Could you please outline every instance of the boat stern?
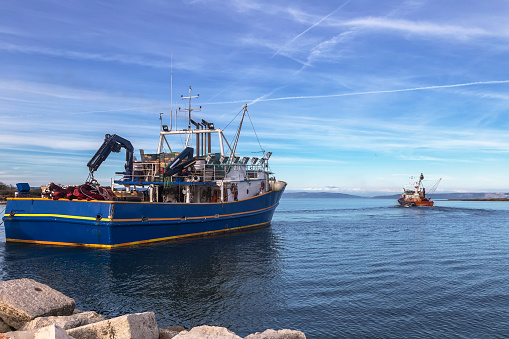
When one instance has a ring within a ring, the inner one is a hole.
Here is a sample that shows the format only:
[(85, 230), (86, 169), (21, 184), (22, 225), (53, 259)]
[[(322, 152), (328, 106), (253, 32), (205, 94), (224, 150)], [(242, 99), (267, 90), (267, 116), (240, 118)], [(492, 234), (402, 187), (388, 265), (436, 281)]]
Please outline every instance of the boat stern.
[(6, 242), (20, 242), (62, 245), (71, 245), (105, 247), (111, 247), (111, 235), (108, 227), (112, 214), (112, 202), (59, 200), (55, 200), (36, 198), (13, 198), (7, 200), (4, 218)]

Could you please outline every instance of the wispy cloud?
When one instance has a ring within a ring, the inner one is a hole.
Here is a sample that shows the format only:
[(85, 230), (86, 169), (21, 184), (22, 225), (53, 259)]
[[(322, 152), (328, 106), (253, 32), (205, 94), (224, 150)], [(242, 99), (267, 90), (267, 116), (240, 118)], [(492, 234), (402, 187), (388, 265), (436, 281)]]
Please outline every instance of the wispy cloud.
[[(48, 83), (9, 80), (5, 79), (0, 81), (0, 88), (2, 88), (2, 94), (0, 100), (41, 106), (45, 106), (57, 112), (57, 107), (52, 106), (53, 100), (58, 99), (71, 104), (78, 108), (71, 110), (65, 105), (66, 115), (74, 115), (95, 113), (118, 112), (150, 110), (167, 106), (169, 104), (135, 96), (119, 95), (108, 93), (98, 90), (86, 89)], [(84, 107), (96, 107), (100, 104), (102, 109), (87, 109)], [(88, 105), (83, 105), (84, 101)], [(63, 107), (62, 103), (58, 106)]]
[(414, 161), (433, 162), (439, 162), (460, 163), (472, 163), (476, 162), (475, 160), (471, 159), (458, 159), (442, 157), (420, 156), (422, 155), (415, 156), (411, 156), (403, 155), (399, 158), (402, 160), (410, 161)]
[(3, 133), (0, 137), (0, 145), (3, 145), (3, 148), (9, 148), (15, 146), (30, 146), (37, 145), (38, 148), (56, 149), (79, 150), (88, 150), (97, 148), (97, 141), (93, 140), (85, 140), (76, 138), (76, 135), (71, 134), (54, 136), (51, 138), (45, 138), (38, 135), (31, 135), (25, 134), (21, 137), (14, 134), (7, 134)]
[(367, 17), (365, 18), (359, 18), (351, 20), (338, 22), (336, 24), (340, 26), (375, 29), (379, 32), (382, 30), (391, 30), (414, 34), (430, 36), (442, 36), (462, 40), (470, 37), (474, 37), (490, 35), (494, 35), (493, 32), (489, 32), (484, 29), (475, 27), (469, 27), (449, 25), (444, 25), (421, 21), (411, 21), (407, 20), (382, 17)]
[(344, 51), (345, 47), (339, 50), (341, 51), (336, 50), (336, 45), (342, 45), (349, 42), (354, 39), (357, 33), (357, 29), (354, 29), (347, 31), (335, 36), (332, 38), (321, 42), (317, 45), (312, 48), (307, 58), (306, 62), (301, 70), (302, 70), (306, 67), (310, 66), (317, 60), (321, 58), (325, 55), (329, 55), (337, 60), (337, 59), (341, 57), (341, 53)]
[(19, 36), (24, 36), (27, 34), (20, 30), (12, 29), (14, 28), (4, 26), (0, 26), (0, 34), (10, 35)]
[[(320, 42), (312, 48), (304, 65), (301, 70), (312, 65), (316, 61), (324, 58), (337, 60), (345, 51), (349, 51), (350, 45), (348, 44), (360, 35), (366, 35), (370, 32), (375, 31), (377, 35), (383, 32), (399, 32), (406, 35), (416, 35), (424, 37), (440, 38), (463, 41), (476, 37), (495, 36), (507, 36), (507, 33), (502, 30), (491, 30), (479, 27), (436, 23), (434, 22), (405, 20), (397, 17), (415, 11), (423, 6), (424, 1), (407, 1), (401, 6), (393, 9), (386, 16), (370, 17), (363, 17), (347, 20), (343, 18), (332, 19), (322, 23), (328, 27), (343, 27), (348, 28), (348, 30), (335, 35), (330, 38)], [(309, 29), (300, 34), (306, 33)]]
[[(287, 18), (291, 18), (294, 22), (307, 24), (315, 18), (315, 15), (304, 9), (298, 8), (298, 5), (292, 2), (290, 4), (270, 2), (261, 2), (249, 0), (233, 0), (229, 2), (234, 11), (242, 13), (249, 12), (259, 12), (270, 17), (276, 17), (280, 19), (284, 17)], [(226, 0), (224, 3), (229, 4)]]
[(276, 164), (280, 165), (298, 163), (302, 164), (303, 167), (315, 167), (318, 165), (333, 164), (345, 164), (349, 162), (338, 159), (314, 158), (311, 164), (308, 157), (291, 157), (279, 156), (270, 159), (270, 164)]
[(1, 50), (13, 53), (19, 53), (35, 55), (42, 55), (77, 60), (81, 60), (101, 62), (111, 62), (157, 68), (168, 69), (170, 68), (170, 60), (162, 60), (158, 61), (151, 59), (143, 58), (137, 55), (114, 54), (94, 53), (78, 51), (58, 49), (54, 48), (42, 47), (12, 44), (3, 42), (5, 43), (0, 43), (0, 50)]
[(282, 50), (302, 36), (312, 29), (320, 24), (342, 8), (349, 3), (350, 3), (351, 0), (349, 0), (344, 3), (328, 14), (319, 20), (302, 32), (296, 36), (284, 45), (277, 50), (272, 56), (273, 57), (277, 55)]

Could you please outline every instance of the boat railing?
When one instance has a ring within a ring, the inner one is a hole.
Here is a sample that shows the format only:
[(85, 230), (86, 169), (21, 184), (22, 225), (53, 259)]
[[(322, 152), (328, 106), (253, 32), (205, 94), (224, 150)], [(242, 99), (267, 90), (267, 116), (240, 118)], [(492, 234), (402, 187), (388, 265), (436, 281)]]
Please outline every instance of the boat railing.
[[(198, 182), (211, 182), (225, 179), (234, 169), (243, 169), (246, 179), (254, 179), (258, 178), (260, 173), (266, 170), (266, 166), (262, 164), (220, 164), (214, 163), (212, 164), (198, 163), (194, 165), (195, 172), (185, 171), (174, 178), (181, 177), (179, 178), (187, 177), (191, 178), (191, 181)], [(164, 170), (168, 164), (157, 162), (138, 162), (134, 163), (134, 170), (132, 175), (127, 175), (122, 172), (115, 173), (114, 181), (116, 184), (127, 185), (137, 185), (162, 184), (166, 181), (164, 175)]]

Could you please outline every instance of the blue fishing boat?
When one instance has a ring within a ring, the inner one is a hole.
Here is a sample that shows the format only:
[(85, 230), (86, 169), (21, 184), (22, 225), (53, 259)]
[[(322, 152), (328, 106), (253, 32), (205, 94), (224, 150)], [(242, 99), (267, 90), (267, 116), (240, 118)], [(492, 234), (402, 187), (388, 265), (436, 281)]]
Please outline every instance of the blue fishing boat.
[[(140, 160), (136, 160), (133, 147), (129, 141), (117, 135), (106, 135), (104, 142), (88, 163), (90, 174), (85, 185), (64, 187), (51, 183), (43, 188), (41, 199), (27, 196), (30, 188), (26, 182), (18, 184), (18, 197), (8, 199), (3, 219), (5, 226), (6, 241), (55, 245), (73, 245), (109, 248), (176, 239), (211, 235), (269, 226), (273, 215), (286, 186), (285, 182), (276, 180), (268, 165), (271, 152), (264, 152), (258, 157), (241, 157), (235, 154), (244, 118), (247, 112), (247, 105), (243, 108), (241, 121), (232, 142), (228, 143), (221, 129), (202, 119), (199, 123), (191, 119), (191, 87), (189, 90), (189, 107), (183, 110), (188, 112), (188, 127), (180, 130), (161, 124), (157, 153), (147, 154), (140, 149)], [(111, 188), (102, 188), (94, 178), (94, 173), (111, 152), (120, 152), (123, 147), (126, 153), (125, 171), (115, 173)], [(185, 146), (177, 151), (172, 146), (172, 137), (185, 141)], [(217, 142), (212, 142), (212, 136), (217, 137)]]

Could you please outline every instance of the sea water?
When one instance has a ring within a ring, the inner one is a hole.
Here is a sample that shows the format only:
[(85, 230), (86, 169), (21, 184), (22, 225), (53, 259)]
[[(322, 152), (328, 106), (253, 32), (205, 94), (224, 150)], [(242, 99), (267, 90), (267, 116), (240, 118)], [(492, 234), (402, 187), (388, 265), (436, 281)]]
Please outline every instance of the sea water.
[(144, 245), (110, 250), (6, 243), (2, 226), (0, 248), (0, 280), (31, 278), (48, 285), (75, 299), (79, 309), (96, 311), (108, 318), (136, 312), (154, 311), (160, 327), (175, 325), (190, 327), (206, 324), (227, 327), (242, 337), (268, 328), (301, 330), (310, 338), (436, 338), (440, 337), (479, 338), (509, 337), (509, 202), (466, 202), (436, 201), (433, 208), (400, 208), (394, 200), (376, 199), (292, 199), (283, 197), (275, 214), (270, 228), (202, 239)]

